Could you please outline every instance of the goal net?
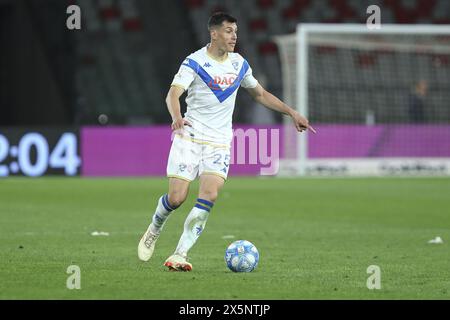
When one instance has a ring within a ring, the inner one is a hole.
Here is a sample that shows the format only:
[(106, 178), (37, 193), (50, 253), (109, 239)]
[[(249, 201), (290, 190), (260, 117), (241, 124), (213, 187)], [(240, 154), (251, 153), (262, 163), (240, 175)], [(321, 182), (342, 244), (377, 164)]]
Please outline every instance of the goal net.
[(298, 134), (290, 121), (287, 117), (283, 134), (284, 140), (279, 174), (284, 175), (404, 175), (409, 174), (450, 175), (450, 26), (412, 25), (382, 25), (380, 29), (370, 30), (366, 25), (352, 24), (299, 24), (296, 34), (276, 37), (282, 65), (284, 98), (287, 103), (294, 107), (302, 114), (307, 116), (317, 133)]

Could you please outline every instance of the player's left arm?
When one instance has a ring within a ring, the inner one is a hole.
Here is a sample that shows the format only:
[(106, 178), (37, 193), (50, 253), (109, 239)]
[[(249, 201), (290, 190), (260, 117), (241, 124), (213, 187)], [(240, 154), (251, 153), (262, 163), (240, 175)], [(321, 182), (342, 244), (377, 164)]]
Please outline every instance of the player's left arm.
[(290, 116), (293, 120), (295, 126), (298, 131), (301, 132), (308, 129), (314, 133), (317, 133), (305, 117), (301, 115), (295, 110), (287, 105), (275, 96), (266, 90), (258, 83), (255, 88), (246, 88), (254, 100), (268, 108)]

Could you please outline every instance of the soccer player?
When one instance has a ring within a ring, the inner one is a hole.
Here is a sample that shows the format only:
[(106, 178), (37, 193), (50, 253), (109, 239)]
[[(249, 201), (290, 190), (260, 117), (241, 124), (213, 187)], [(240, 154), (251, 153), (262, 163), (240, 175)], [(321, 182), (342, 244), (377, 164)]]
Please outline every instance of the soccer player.
[[(185, 220), (184, 229), (174, 252), (163, 264), (172, 271), (192, 271), (192, 264), (188, 262), (187, 255), (204, 229), (209, 215), (213, 208), (219, 192), (227, 178), (230, 158), (230, 148), (233, 135), (232, 130), (232, 116), (238, 88), (242, 86), (249, 92), (253, 99), (266, 107), (291, 116), (296, 128), (300, 133), (308, 129), (315, 132), (306, 119), (263, 88), (253, 76), (248, 62), (239, 54), (234, 52), (237, 40), (237, 19), (225, 13), (215, 13), (209, 18), (208, 27), (210, 34), (210, 43), (187, 57), (183, 62), (174, 78), (166, 98), (166, 103), (172, 119), (171, 127), (175, 134), (169, 155), (167, 167), (167, 176), (169, 180), (168, 192), (160, 197), (151, 223), (138, 244), (138, 255), (141, 260), (148, 261), (152, 256), (156, 242), (167, 219), (173, 211), (182, 205), (188, 194), (190, 182), (199, 177), (199, 192), (197, 201)], [(187, 90), (187, 109), (184, 119), (181, 115), (179, 97)]]

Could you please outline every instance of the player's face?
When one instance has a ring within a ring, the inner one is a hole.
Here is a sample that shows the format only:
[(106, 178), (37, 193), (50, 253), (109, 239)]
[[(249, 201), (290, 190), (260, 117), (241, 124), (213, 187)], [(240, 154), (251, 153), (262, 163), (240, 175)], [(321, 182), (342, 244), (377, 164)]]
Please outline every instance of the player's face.
[(224, 21), (222, 25), (218, 30), (217, 28), (216, 40), (219, 47), (221, 49), (227, 52), (233, 52), (236, 44), (237, 42), (237, 27), (236, 23), (232, 23), (225, 21)]

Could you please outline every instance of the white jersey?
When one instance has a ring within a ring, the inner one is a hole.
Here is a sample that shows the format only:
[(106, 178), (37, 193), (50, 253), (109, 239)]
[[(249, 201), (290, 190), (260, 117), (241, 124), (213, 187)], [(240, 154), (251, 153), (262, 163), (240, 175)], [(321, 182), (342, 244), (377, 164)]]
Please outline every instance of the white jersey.
[(192, 124), (192, 128), (185, 126), (185, 130), (189, 133), (192, 138), (202, 140), (226, 144), (230, 144), (233, 136), (232, 129), (232, 119), (237, 93), (239, 86), (246, 88), (252, 88), (256, 87), (258, 83), (252, 74), (252, 70), (246, 60), (238, 53), (228, 53), (228, 58), (222, 62), (217, 61), (209, 55), (206, 46), (189, 55), (183, 62), (178, 72), (174, 77), (172, 85), (181, 87), (189, 92), (186, 99), (187, 107), (187, 111), (184, 117)]

